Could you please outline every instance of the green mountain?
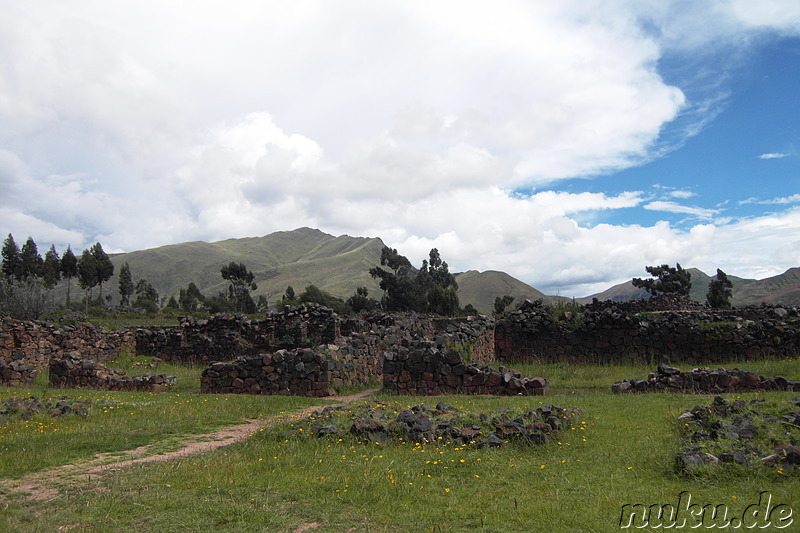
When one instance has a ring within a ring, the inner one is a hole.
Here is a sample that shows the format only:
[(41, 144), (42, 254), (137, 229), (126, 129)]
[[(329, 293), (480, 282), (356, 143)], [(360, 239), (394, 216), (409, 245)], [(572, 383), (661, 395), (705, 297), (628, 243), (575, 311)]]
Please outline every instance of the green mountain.
[[(380, 254), (384, 244), (379, 238), (367, 238), (344, 236), (334, 237), (315, 229), (302, 228), (292, 231), (278, 232), (261, 237), (230, 239), (213, 243), (190, 242), (116, 255), (111, 258), (117, 273), (123, 262), (128, 262), (134, 280), (145, 279), (150, 282), (163, 298), (178, 294), (179, 290), (193, 281), (205, 296), (212, 296), (225, 291), (227, 286), (220, 273), (220, 268), (230, 262), (243, 263), (254, 275), (258, 288), (253, 296), (263, 295), (272, 303), (284, 293), (287, 286), (292, 285), (298, 295), (308, 285), (312, 284), (334, 295), (347, 298), (360, 286), (367, 286), (372, 296), (379, 297), (380, 290), (376, 281), (369, 276), (368, 269), (380, 264)], [(118, 297), (116, 275), (108, 282), (114, 297)]]
[[(263, 294), (272, 305), (279, 299), (290, 284), (298, 295), (307, 285), (312, 284), (327, 292), (344, 299), (354, 294), (357, 288), (363, 286), (368, 288), (370, 296), (380, 300), (382, 292), (377, 281), (368, 274), (369, 269), (380, 264), (381, 249), (385, 246), (381, 239), (344, 236), (336, 237), (311, 228), (302, 228), (291, 231), (278, 232), (260, 237), (232, 239), (211, 243), (195, 241), (111, 256), (117, 274), (123, 262), (128, 262), (134, 282), (144, 279), (151, 283), (163, 299), (178, 295), (180, 289), (194, 282), (203, 294), (210, 297), (226, 290), (227, 283), (220, 275), (220, 268), (232, 261), (244, 264), (254, 275), (258, 289), (253, 293), (255, 297)], [(461, 305), (471, 304), (482, 313), (491, 314), (496, 296), (513, 295), (517, 300), (547, 298), (541, 292), (502, 272), (492, 271), (483, 272), (469, 271), (456, 275)], [(104, 295), (112, 295), (112, 303), (119, 302), (117, 275), (104, 284)], [(75, 298), (80, 293), (73, 284)]]
[[(730, 275), (728, 277), (733, 284), (733, 295), (732, 302), (734, 306), (758, 305), (762, 303), (781, 305), (800, 305), (800, 268), (791, 268), (784, 273), (776, 276), (760, 280), (742, 278)], [(594, 298), (601, 300), (628, 301), (647, 297), (647, 293), (642, 289), (635, 287), (630, 281), (614, 286), (600, 293), (579, 300), (583, 303), (589, 302)], [(690, 293), (690, 299), (700, 302), (705, 302), (709, 283), (713, 278), (700, 270), (695, 268), (688, 268), (691, 276), (692, 287)]]
[(473, 270), (457, 274), (455, 277), (459, 287), (458, 294), (461, 305), (471, 304), (482, 314), (491, 315), (494, 309), (494, 299), (499, 296), (511, 295), (515, 297), (515, 305), (525, 300), (545, 299), (549, 298), (536, 289), (503, 272), (495, 271), (478, 272)]

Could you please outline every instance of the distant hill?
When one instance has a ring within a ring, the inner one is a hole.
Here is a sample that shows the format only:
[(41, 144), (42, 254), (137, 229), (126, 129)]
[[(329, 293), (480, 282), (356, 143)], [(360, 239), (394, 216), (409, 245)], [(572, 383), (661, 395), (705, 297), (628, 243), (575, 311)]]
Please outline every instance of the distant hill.
[(478, 272), (473, 270), (455, 275), (459, 287), (458, 294), (461, 305), (472, 304), (481, 314), (490, 315), (494, 309), (494, 301), (497, 296), (511, 295), (515, 297), (515, 304), (525, 300), (548, 299), (543, 293), (503, 272), (495, 271)]
[[(336, 237), (312, 228), (301, 228), (291, 231), (276, 232), (265, 236), (225, 240), (212, 243), (196, 241), (115, 255), (111, 257), (117, 274), (123, 262), (128, 262), (134, 281), (145, 279), (153, 285), (164, 300), (177, 293), (193, 281), (204, 295), (211, 296), (226, 290), (227, 283), (220, 275), (220, 268), (232, 261), (243, 264), (254, 274), (258, 289), (253, 293), (255, 297), (263, 294), (272, 305), (283, 295), (290, 284), (298, 295), (310, 283), (344, 300), (354, 294), (357, 287), (368, 287), (370, 296), (380, 300), (382, 294), (378, 282), (368, 274), (369, 269), (380, 264), (381, 250), (385, 245), (380, 238), (351, 237), (346, 235)], [(543, 293), (505, 273), (496, 271), (478, 272), (473, 270), (455, 275), (459, 286), (458, 294), (462, 306), (470, 303), (482, 313), (491, 314), (496, 296), (513, 295), (517, 300), (547, 298)], [(116, 274), (104, 286), (104, 295), (112, 294), (112, 303), (118, 302), (118, 282)], [(73, 281), (73, 294), (78, 298), (79, 291)]]
[[(781, 305), (800, 305), (800, 268), (791, 268), (784, 273), (773, 277), (760, 280), (742, 278), (728, 275), (733, 284), (733, 295), (732, 302), (734, 306), (758, 305), (762, 303)], [(648, 293), (642, 289), (635, 287), (630, 281), (614, 286), (600, 293), (578, 300), (583, 303), (591, 302), (593, 298), (600, 300), (627, 301), (649, 297)], [(690, 299), (704, 303), (709, 283), (713, 278), (700, 270), (695, 268), (688, 268), (691, 275), (692, 287), (690, 293)]]
[[(344, 236), (334, 237), (315, 229), (302, 228), (292, 231), (277, 232), (261, 237), (231, 239), (212, 243), (190, 242), (111, 256), (117, 273), (123, 262), (128, 262), (134, 281), (143, 278), (150, 282), (162, 297), (177, 296), (180, 289), (194, 282), (207, 297), (225, 291), (228, 283), (220, 276), (220, 268), (232, 261), (244, 264), (254, 275), (258, 288), (253, 295), (263, 295), (272, 303), (284, 293), (287, 286), (292, 285), (298, 295), (307, 285), (312, 284), (332, 294), (345, 298), (353, 294), (358, 286), (366, 286), (374, 297), (379, 297), (380, 287), (368, 274), (368, 269), (380, 264), (380, 254), (384, 244), (381, 239)], [(117, 280), (115, 275), (108, 284), (117, 298)]]

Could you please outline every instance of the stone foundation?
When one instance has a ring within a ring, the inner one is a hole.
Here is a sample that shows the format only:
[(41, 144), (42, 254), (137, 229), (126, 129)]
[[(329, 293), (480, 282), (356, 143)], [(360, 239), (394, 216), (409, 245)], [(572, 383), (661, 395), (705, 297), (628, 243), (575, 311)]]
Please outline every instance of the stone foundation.
[(502, 367), (498, 370), (476, 364), (465, 363), (457, 352), (450, 350), (440, 351), (433, 342), (419, 341), (405, 346), (401, 345), (394, 350), (385, 354), (383, 369), (383, 384), (386, 391), (406, 395), (480, 394), (513, 395), (544, 395), (547, 391), (547, 381), (543, 378), (522, 378), (519, 373)]
[(498, 360), (518, 362), (567, 362), (604, 364), (625, 362), (658, 364), (667, 361), (700, 365), (705, 363), (800, 355), (800, 313), (799, 309), (762, 306), (728, 310), (711, 310), (689, 305), (683, 308), (673, 305), (659, 312), (655, 302), (631, 302), (627, 303), (597, 302), (583, 307), (579, 311), (563, 313), (558, 316), (543, 306), (529, 303), (498, 322), (495, 329), (495, 353)]
[(17, 386), (29, 384), (33, 382), (38, 371), (33, 366), (21, 361), (12, 361), (8, 363), (0, 361), (0, 384), (7, 386)]
[(736, 369), (727, 370), (722, 368), (712, 370), (704, 368), (697, 368), (690, 371), (685, 371), (662, 364), (644, 380), (631, 379), (618, 382), (612, 385), (611, 390), (616, 393), (633, 392), (654, 392), (661, 391), (712, 394), (774, 390), (800, 391), (800, 381), (790, 380), (779, 376), (774, 378), (766, 378), (757, 373)]
[(156, 392), (163, 391), (175, 384), (175, 378), (171, 376), (147, 374), (140, 376), (126, 376), (121, 370), (112, 370), (97, 362), (81, 358), (77, 355), (69, 354), (62, 357), (50, 359), (49, 372), (50, 386), (61, 388), (72, 388), (83, 387), (119, 391), (143, 391)]

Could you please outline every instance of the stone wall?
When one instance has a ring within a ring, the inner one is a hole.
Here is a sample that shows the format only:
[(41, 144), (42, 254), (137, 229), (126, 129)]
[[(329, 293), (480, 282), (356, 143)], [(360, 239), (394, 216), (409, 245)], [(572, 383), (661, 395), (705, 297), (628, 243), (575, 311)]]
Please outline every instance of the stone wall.
[(181, 318), (180, 326), (143, 328), (136, 330), (136, 353), (141, 355), (156, 356), (164, 360), (191, 362), (204, 362), (236, 359), (243, 356), (251, 356), (280, 349), (315, 345), (333, 342), (340, 334), (339, 328), (340, 320), (332, 310), (315, 304), (308, 304), (288, 309), (281, 313), (269, 314), (263, 319), (248, 319), (240, 315), (219, 314), (207, 319)]
[(385, 359), (402, 347), (424, 341), (439, 350), (450, 350), (461, 360), (462, 355), (472, 362), (490, 361), (493, 347), (492, 321), (484, 317), (448, 319), (431, 318), (415, 314), (395, 315), (377, 313), (345, 320), (338, 331), (341, 335), (326, 344), (316, 345), (314, 349), (306, 348), (268, 352), (254, 355), (240, 355), (233, 361), (215, 361), (203, 373), (201, 391), (212, 393), (295, 394), (314, 396), (330, 395), (343, 386), (384, 381)]
[(6, 362), (0, 361), (0, 384), (7, 386), (17, 386), (29, 384), (33, 382), (36, 375), (38, 373), (34, 366), (21, 361), (16, 361)]
[(22, 361), (40, 370), (47, 367), (51, 358), (65, 352), (78, 351), (85, 357), (100, 361), (114, 360), (122, 350), (134, 351), (133, 335), (129, 332), (104, 332), (88, 323), (73, 327), (69, 326), (57, 326), (42, 322), (22, 321), (6, 317), (0, 319), (0, 361), (8, 362), (14, 360)]
[(687, 371), (661, 364), (655, 372), (649, 374), (647, 379), (630, 379), (621, 381), (612, 385), (612, 391), (616, 393), (631, 392), (655, 392), (659, 391), (678, 392), (693, 392), (705, 394), (714, 394), (771, 390), (777, 390), (800, 391), (800, 381), (787, 379), (780, 376), (773, 378), (766, 378), (758, 373), (736, 369), (727, 370), (723, 368), (714, 369), (700, 368)]
[(475, 394), (518, 395), (544, 395), (547, 391), (547, 381), (542, 378), (522, 378), (519, 373), (502, 367), (498, 370), (473, 363), (466, 363), (456, 351), (449, 349), (440, 350), (434, 341), (403, 342), (392, 351), (385, 354), (383, 366), (383, 388), (390, 392), (406, 395)]
[(53, 357), (49, 364), (49, 375), (50, 385), (54, 387), (70, 388), (83, 387), (99, 389), (130, 391), (144, 391), (157, 392), (165, 390), (175, 384), (175, 378), (163, 374), (155, 375), (147, 373), (141, 376), (126, 376), (123, 371), (110, 369), (95, 361), (84, 359), (75, 354), (68, 354), (61, 357)]
[(324, 355), (316, 353), (310, 349), (299, 349), (295, 350), (280, 350), (275, 353), (252, 357), (241, 357), (231, 362), (215, 362), (203, 371), (201, 378), (201, 393), (228, 393), (274, 395), (278, 394), (310, 396), (314, 397), (329, 396), (336, 393), (330, 388), (332, 363)]
[(800, 352), (800, 315), (797, 308), (753, 307), (723, 311), (692, 307), (662, 311), (641, 311), (643, 302), (625, 304), (599, 302), (581, 308), (580, 312), (554, 316), (543, 306), (529, 303), (497, 323), (495, 330), (495, 351), (498, 361), (540, 361), (547, 362), (566, 361), (600, 363), (629, 362), (672, 362), (705, 363), (779, 356), (797, 356)]

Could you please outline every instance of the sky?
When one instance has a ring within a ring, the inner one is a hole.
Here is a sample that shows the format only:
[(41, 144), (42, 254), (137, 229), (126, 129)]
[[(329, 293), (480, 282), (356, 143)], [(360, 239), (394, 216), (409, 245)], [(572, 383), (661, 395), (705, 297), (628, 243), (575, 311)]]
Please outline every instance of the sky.
[(453, 271), (502, 270), (548, 294), (582, 297), (645, 274), (644, 266), (667, 263), (760, 280), (800, 265), (800, 3), (795, 0), (688, 0), (352, 1), (87, 1), (0, 0), (0, 237), (11, 233), (20, 246), (31, 235), (43, 254), (50, 245), (79, 252), (99, 241), (107, 252), (128, 252), (177, 243), (257, 236), (308, 226), (335, 235), (379, 237), (418, 266), (434, 246)]

